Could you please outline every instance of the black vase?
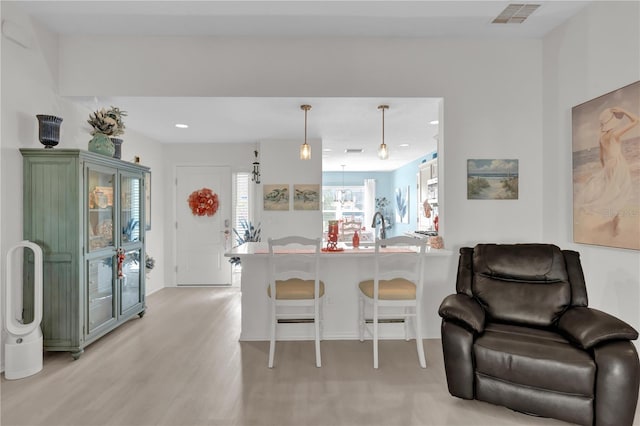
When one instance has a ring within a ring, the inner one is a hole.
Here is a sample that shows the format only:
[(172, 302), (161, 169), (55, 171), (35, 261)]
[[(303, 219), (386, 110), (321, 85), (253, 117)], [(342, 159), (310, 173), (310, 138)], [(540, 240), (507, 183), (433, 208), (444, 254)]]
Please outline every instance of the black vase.
[(39, 123), (39, 141), (46, 147), (50, 149), (59, 144), (60, 130), (60, 125), (63, 120), (62, 118), (50, 115), (36, 115)]
[(111, 140), (114, 145), (115, 149), (115, 151), (112, 158), (121, 159), (121, 146), (123, 142), (123, 140), (118, 138), (113, 138), (112, 136)]

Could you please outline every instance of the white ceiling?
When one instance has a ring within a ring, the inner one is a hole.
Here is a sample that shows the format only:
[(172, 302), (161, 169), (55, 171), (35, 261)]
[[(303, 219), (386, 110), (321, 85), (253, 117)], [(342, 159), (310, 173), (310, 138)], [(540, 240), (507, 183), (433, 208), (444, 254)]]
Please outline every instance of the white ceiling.
[[(503, 1), (400, 1), (394, 0), (360, 1), (203, 1), (94, 1), (20, 1), (20, 6), (35, 19), (56, 33), (71, 35), (164, 35), (298, 37), (381, 37), (540, 38), (583, 8), (590, 1), (539, 1), (540, 7), (522, 24), (493, 24), (489, 23), (511, 2)], [(435, 149), (438, 127), (428, 123), (438, 118), (439, 100), (434, 98), (358, 98), (157, 98), (102, 97), (76, 100), (89, 110), (114, 104), (128, 112), (127, 128), (163, 142), (267, 142), (275, 139), (304, 140), (304, 113), (299, 106), (303, 104), (313, 105), (308, 114), (308, 140), (322, 140), (323, 147), (332, 151), (324, 153), (323, 166), (325, 170), (352, 170), (392, 170)], [(374, 161), (376, 148), (381, 142), (381, 114), (377, 106), (384, 103), (391, 107), (385, 113), (385, 141), (391, 149), (390, 160)], [(344, 148), (365, 148), (364, 155), (344, 155)], [(176, 121), (191, 125), (186, 131), (173, 128)], [(404, 142), (410, 147), (400, 147)]]

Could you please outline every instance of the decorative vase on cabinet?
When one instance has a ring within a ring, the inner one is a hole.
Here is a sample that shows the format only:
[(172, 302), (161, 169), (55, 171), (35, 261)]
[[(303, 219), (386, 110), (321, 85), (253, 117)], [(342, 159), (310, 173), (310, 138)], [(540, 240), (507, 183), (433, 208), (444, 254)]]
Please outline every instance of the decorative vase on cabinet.
[[(145, 277), (144, 174), (149, 168), (81, 150), (65, 149), (60, 150), (22, 149), (24, 176), (24, 238), (38, 243), (43, 247), (44, 257), (43, 334), (45, 351), (69, 351), (76, 360), (83, 352), (85, 347), (136, 315), (143, 317), (145, 310)], [(25, 275), (24, 300), (32, 300), (33, 281)], [(26, 323), (33, 317), (33, 307), (25, 303), (23, 316)]]
[(102, 133), (97, 132), (89, 142), (88, 147), (88, 151), (111, 157), (113, 157), (116, 150), (114, 144), (110, 138), (106, 135)]

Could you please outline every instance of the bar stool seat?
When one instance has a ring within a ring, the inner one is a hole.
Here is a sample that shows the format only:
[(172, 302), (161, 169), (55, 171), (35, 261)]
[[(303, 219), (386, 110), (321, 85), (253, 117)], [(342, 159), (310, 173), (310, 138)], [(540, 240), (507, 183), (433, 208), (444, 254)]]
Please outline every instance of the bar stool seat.
[[(310, 280), (304, 280), (296, 278), (285, 280), (276, 280), (276, 299), (283, 300), (295, 300), (314, 299), (314, 281)], [(319, 284), (319, 297), (324, 296), (325, 290), (324, 282), (320, 281)], [(271, 297), (271, 288), (270, 286), (266, 288), (268, 296)]]
[[(416, 298), (416, 287), (414, 283), (408, 280), (401, 278), (395, 278), (397, 279), (385, 280), (379, 280), (379, 299), (384, 300), (411, 300)], [(362, 293), (369, 298), (374, 299), (374, 279), (360, 282), (359, 284), (359, 288)]]

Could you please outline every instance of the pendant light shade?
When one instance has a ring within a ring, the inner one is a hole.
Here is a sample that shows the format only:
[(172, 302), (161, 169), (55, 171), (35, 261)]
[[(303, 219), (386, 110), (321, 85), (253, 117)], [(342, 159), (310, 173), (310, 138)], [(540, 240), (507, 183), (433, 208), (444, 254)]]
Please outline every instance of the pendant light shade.
[(378, 157), (383, 160), (388, 159), (389, 155), (388, 148), (385, 142), (385, 125), (384, 116), (385, 110), (390, 107), (387, 105), (378, 105), (378, 109), (382, 111), (382, 142), (378, 149)]
[(304, 136), (304, 142), (300, 148), (300, 159), (305, 160), (309, 160), (311, 157), (311, 148), (309, 144), (308, 146), (307, 139), (307, 113), (312, 107), (309, 105), (301, 105), (301, 109), (305, 111), (305, 122), (304, 127), (305, 131)]

